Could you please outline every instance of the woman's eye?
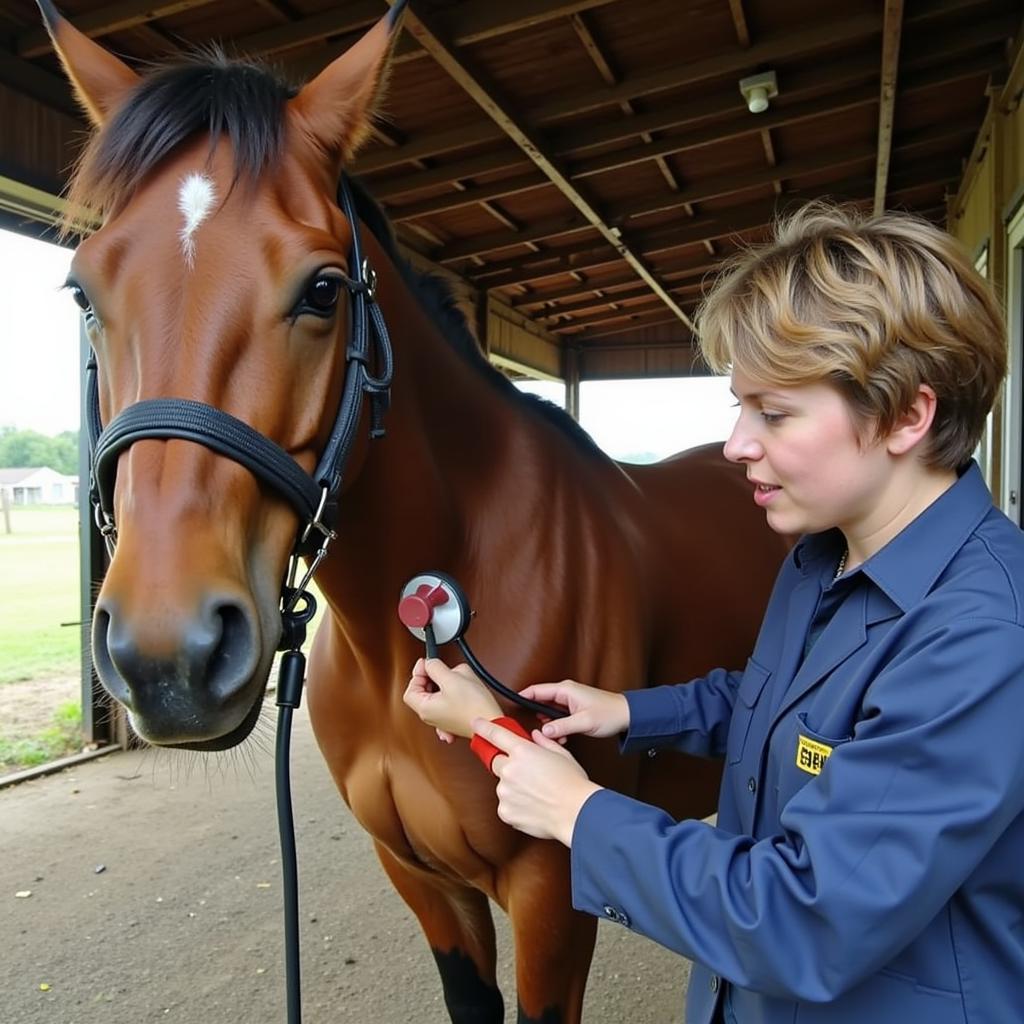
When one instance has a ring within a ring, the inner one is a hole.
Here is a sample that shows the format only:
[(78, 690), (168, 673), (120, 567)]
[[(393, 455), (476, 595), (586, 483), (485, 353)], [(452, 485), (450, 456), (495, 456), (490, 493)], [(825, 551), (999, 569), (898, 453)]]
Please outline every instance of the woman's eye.
[(341, 283), (340, 278), (330, 275), (320, 275), (313, 280), (307, 288), (304, 297), (304, 304), (310, 311), (323, 315), (330, 314), (335, 308), (340, 297)]
[(766, 423), (772, 425), (780, 423), (784, 420), (786, 414), (762, 411), (761, 416)]

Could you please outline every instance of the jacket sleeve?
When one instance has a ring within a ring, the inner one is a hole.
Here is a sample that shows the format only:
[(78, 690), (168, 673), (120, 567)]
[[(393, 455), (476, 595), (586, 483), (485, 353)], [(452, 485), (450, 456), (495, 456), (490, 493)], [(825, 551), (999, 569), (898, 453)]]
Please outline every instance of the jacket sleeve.
[(738, 687), (744, 673), (718, 669), (690, 683), (655, 687), (644, 690), (625, 691), (630, 711), (630, 725), (621, 747), (624, 753), (667, 747), (698, 756), (722, 756), (725, 751), (727, 734)]
[(699, 961), (736, 984), (770, 995), (806, 1001), (830, 1001), (889, 962), (918, 935), (952, 897), (1024, 807), (1024, 745), (1020, 741), (1020, 709), (1024, 696), (1024, 628), (1004, 621), (961, 619), (909, 644), (868, 686), (852, 741), (837, 746), (822, 771), (797, 791), (781, 811), (779, 833), (759, 841), (690, 820), (676, 822), (659, 810), (603, 789), (586, 802), (576, 822), (571, 849), (573, 900), (576, 909), (618, 918), (661, 944)]

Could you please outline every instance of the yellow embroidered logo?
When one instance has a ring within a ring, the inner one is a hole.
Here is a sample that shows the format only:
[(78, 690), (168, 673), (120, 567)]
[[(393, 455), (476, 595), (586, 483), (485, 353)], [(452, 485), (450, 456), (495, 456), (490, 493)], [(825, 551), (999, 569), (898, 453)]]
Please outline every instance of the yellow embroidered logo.
[(832, 747), (810, 739), (800, 733), (798, 737), (798, 744), (796, 756), (796, 766), (809, 774), (819, 775), (832, 751)]

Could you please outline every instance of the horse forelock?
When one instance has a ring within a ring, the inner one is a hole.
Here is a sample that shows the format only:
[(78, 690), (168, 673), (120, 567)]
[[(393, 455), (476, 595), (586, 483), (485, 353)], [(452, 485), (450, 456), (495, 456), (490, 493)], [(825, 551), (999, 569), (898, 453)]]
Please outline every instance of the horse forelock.
[[(157, 165), (185, 141), (204, 134), (209, 135), (211, 154), (221, 139), (228, 139), (234, 157), (234, 181), (254, 181), (280, 160), (284, 143), (285, 105), (298, 91), (266, 67), (252, 61), (231, 59), (220, 48), (204, 48), (148, 72), (107, 122), (93, 133), (77, 164), (69, 186), (69, 207), (90, 211), (101, 219), (122, 206)], [(73, 212), (63, 224), (64, 234), (74, 234)]]

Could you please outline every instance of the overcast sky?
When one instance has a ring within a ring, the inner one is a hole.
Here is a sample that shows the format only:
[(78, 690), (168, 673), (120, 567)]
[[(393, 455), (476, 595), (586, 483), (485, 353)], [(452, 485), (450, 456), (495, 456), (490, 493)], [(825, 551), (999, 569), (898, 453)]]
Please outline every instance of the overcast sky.
[[(60, 290), (69, 270), (71, 251), (9, 232), (0, 231), (0, 425), (53, 434), (79, 426), (79, 314), (68, 292)], [(701, 378), (623, 382), (588, 382), (581, 388), (581, 422), (603, 448), (616, 458), (635, 456), (662, 457), (691, 446), (726, 438), (735, 416), (726, 378)], [(533, 389), (564, 405), (564, 386), (543, 382)]]
[(79, 312), (69, 293), (61, 290), (69, 269), (71, 250), (5, 231), (0, 231), (0, 424), (52, 434), (79, 428)]

